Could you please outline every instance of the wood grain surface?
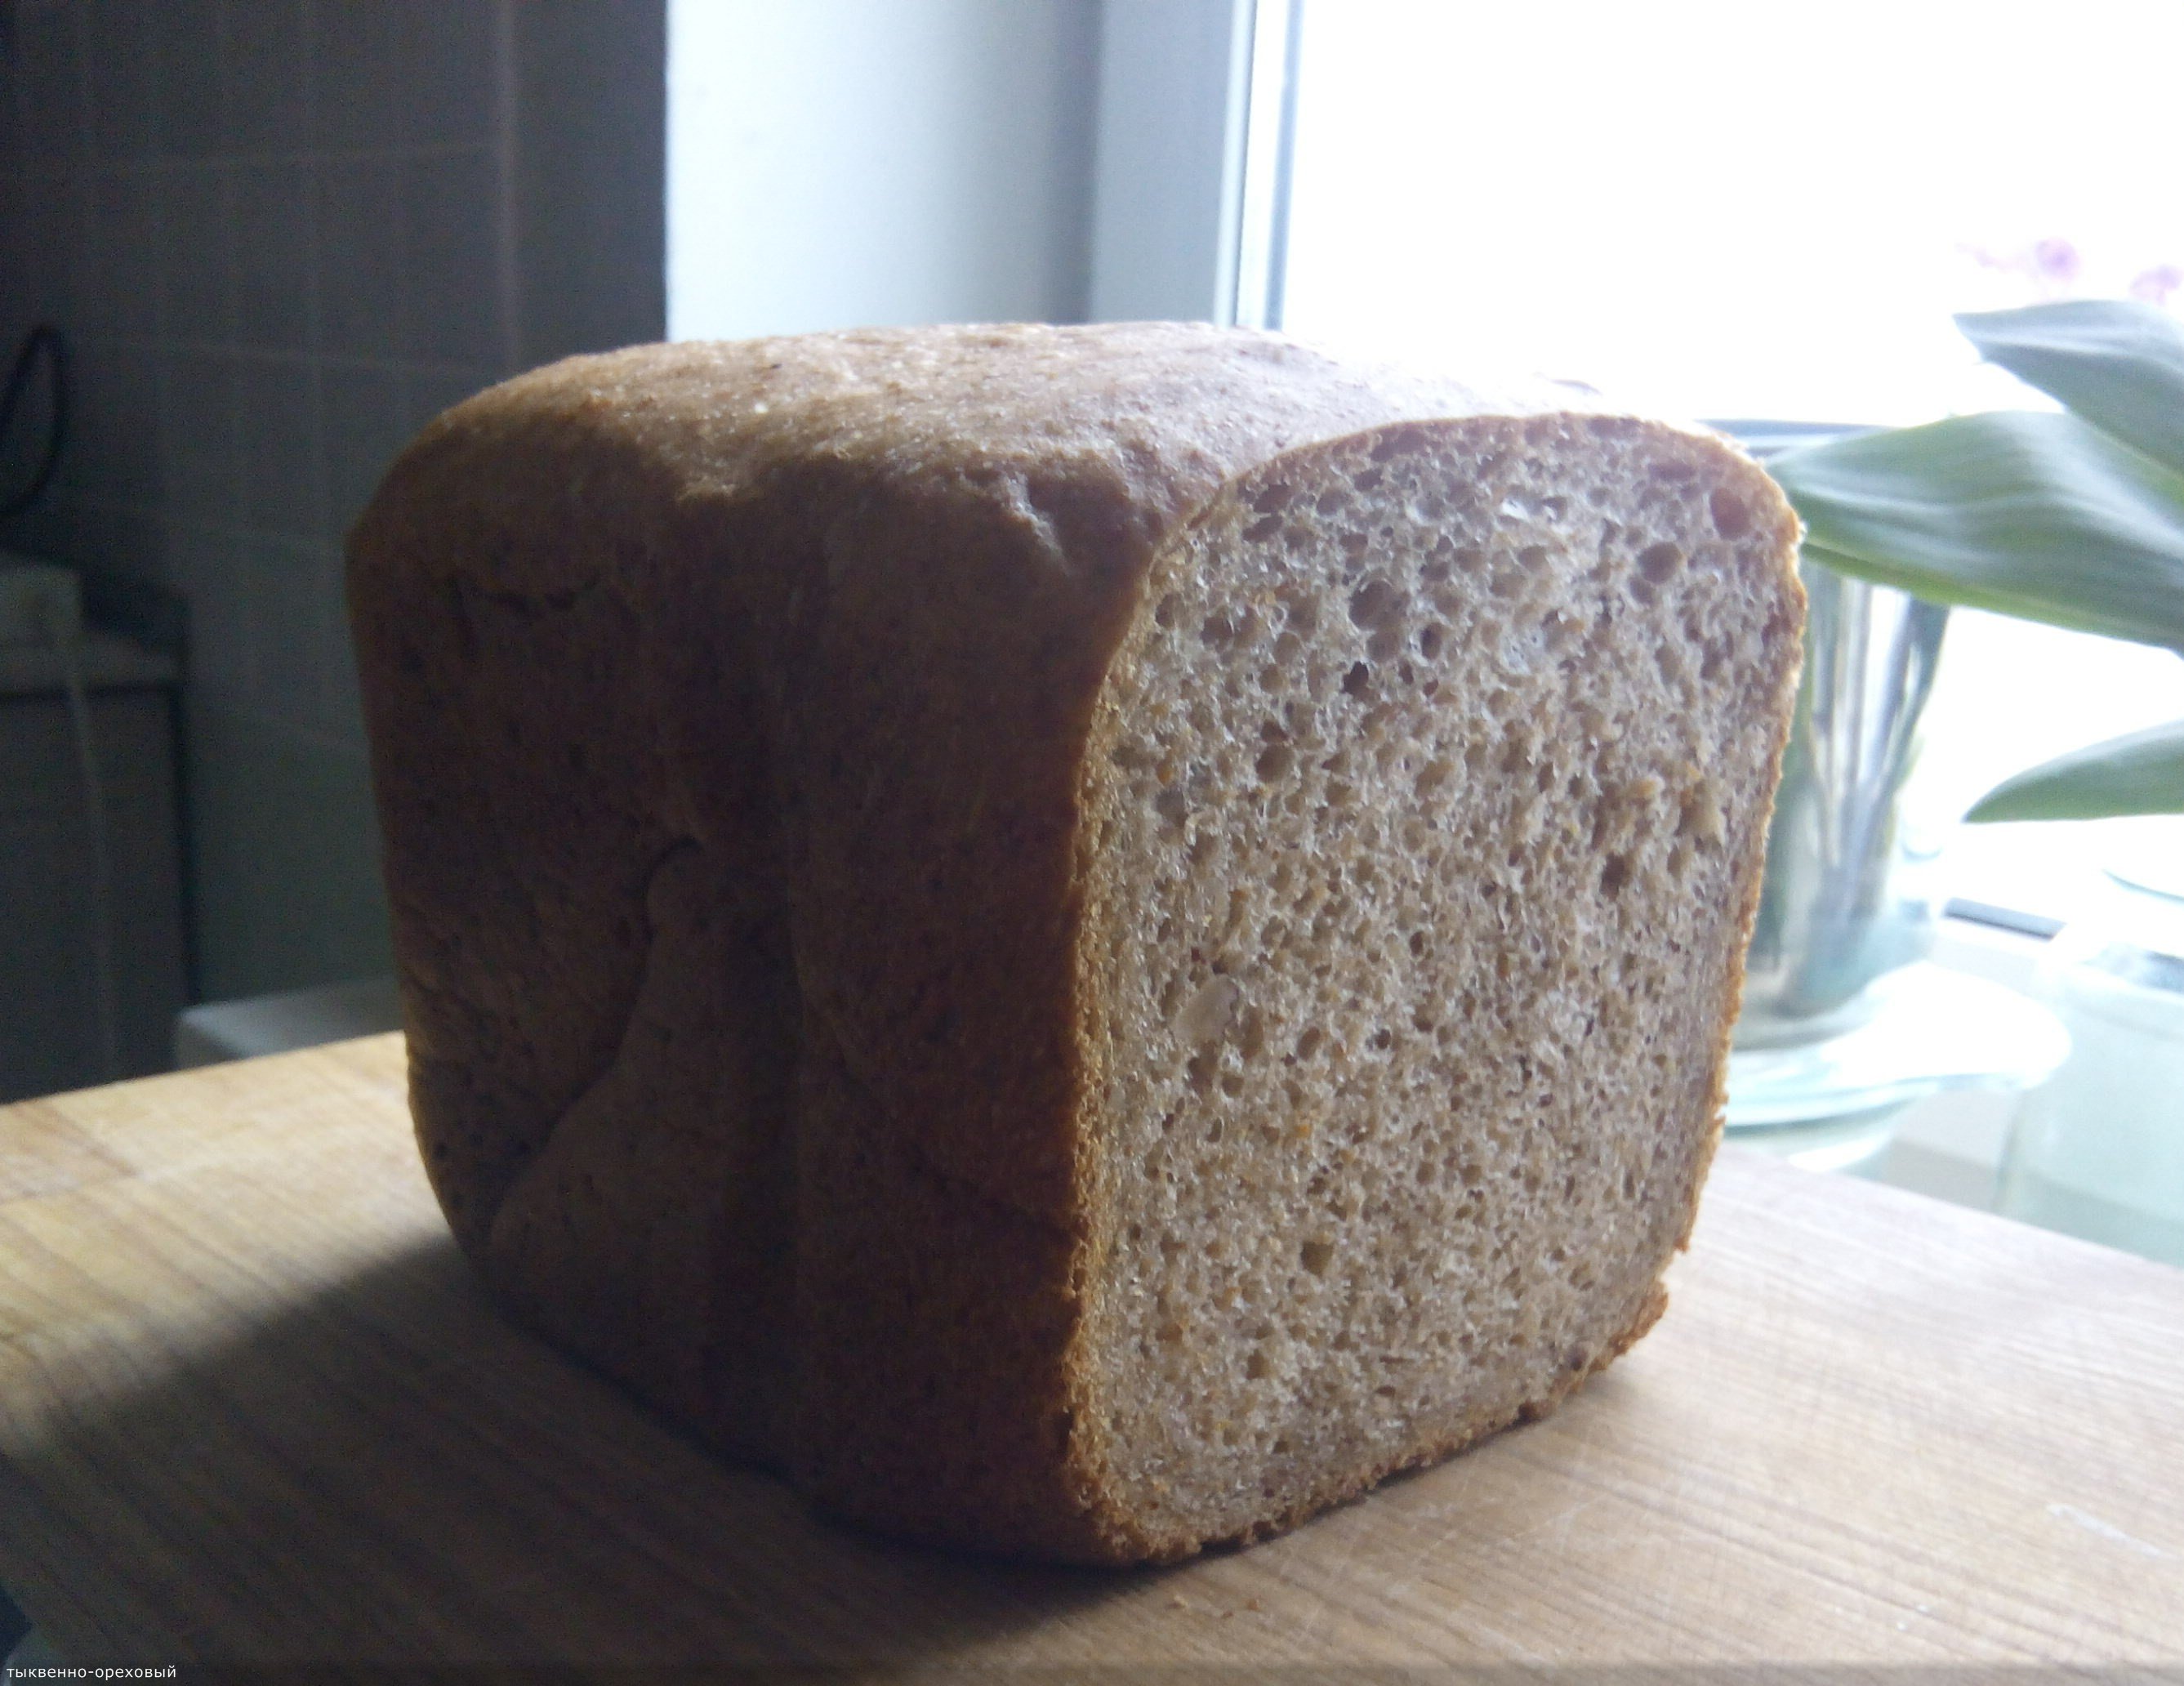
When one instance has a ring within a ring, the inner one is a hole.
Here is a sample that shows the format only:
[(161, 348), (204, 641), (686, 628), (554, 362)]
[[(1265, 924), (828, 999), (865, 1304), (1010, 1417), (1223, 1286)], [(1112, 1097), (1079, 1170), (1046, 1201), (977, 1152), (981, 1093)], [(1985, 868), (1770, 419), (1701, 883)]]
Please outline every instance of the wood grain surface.
[(499, 1320), (448, 1238), (411, 1147), (396, 1036), (36, 1100), (0, 1111), (0, 1577), (64, 1659), (87, 1663), (687, 1666), (773, 1678), (800, 1665), (902, 1678), (1461, 1678), (1471, 1666), (1674, 1665), (1674, 1678), (1702, 1665), (1973, 1666), (1960, 1679), (1992, 1678), (2008, 1665), (2081, 1664), (2092, 1678), (2184, 1678), (2184, 1273), (1904, 1194), (1724, 1152), (1660, 1328), (1558, 1413), (1266, 1545), (1161, 1572), (1070, 1572), (950, 1558), (878, 1543), (812, 1516), (773, 1481), (714, 1462), (598, 1380)]

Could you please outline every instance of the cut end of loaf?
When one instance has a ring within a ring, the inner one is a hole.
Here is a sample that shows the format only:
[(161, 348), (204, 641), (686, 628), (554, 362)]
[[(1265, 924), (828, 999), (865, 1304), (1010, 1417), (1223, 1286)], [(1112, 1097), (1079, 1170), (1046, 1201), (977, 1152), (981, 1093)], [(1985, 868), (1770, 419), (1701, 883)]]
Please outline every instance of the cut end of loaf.
[(1714, 443), (1620, 419), (1562, 416), (1398, 427), (1295, 453), (1244, 477), (1156, 562), (1087, 754), (1083, 992), (1092, 1010), (1089, 1136), (1099, 1143), (1095, 1282), (1080, 1341), (1084, 1455), (1134, 1555), (1160, 1557), (1266, 1532), (1547, 1405), (1634, 1340), (1660, 1311), (1659, 1273), (1686, 1232), (1711, 1147), (1798, 628), (1787, 509), (1751, 466)]

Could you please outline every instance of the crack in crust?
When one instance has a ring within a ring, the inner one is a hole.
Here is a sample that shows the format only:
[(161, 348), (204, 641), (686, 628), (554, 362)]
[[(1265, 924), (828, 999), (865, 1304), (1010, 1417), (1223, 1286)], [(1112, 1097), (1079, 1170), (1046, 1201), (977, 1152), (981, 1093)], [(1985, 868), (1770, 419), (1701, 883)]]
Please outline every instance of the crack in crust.
[(486, 1228), (490, 1231), (507, 1199), (516, 1194), (525, 1178), (553, 1147), (558, 1133), (571, 1116), (595, 1101), (598, 1092), (627, 1058), (632, 1055), (644, 991), (644, 980), (650, 974), (660, 935), (660, 924), (651, 910), (654, 890), (663, 872), (677, 856), (700, 849), (697, 839), (681, 836), (664, 846), (642, 875), (642, 887), (632, 905), (644, 917), (646, 934), (638, 986), (633, 990), (612, 1049), (573, 1098), (550, 1115), (525, 1163), (500, 1198), (482, 1214)]

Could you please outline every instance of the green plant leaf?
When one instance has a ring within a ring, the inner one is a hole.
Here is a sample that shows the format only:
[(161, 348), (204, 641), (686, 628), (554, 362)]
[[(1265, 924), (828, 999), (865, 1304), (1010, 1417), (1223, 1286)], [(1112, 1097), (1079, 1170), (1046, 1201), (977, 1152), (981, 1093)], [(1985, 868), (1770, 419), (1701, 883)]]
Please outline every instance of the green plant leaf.
[(2184, 812), (2184, 721), (2176, 721), (2067, 754), (2009, 779), (1980, 800), (1965, 817), (1974, 823), (2092, 818), (2120, 816)]
[(2069, 415), (1997, 411), (1842, 439), (1779, 454), (1766, 465), (1808, 528), (1808, 553), (1840, 572), (1899, 587), (1930, 599), (2184, 650), (2184, 477)]
[(1956, 323), (1984, 357), (2059, 401), (2081, 419), (2171, 468), (2184, 472), (2184, 327), (2164, 312), (2147, 304), (2118, 300), (2086, 300), (2044, 304), (2010, 310), (1958, 315)]

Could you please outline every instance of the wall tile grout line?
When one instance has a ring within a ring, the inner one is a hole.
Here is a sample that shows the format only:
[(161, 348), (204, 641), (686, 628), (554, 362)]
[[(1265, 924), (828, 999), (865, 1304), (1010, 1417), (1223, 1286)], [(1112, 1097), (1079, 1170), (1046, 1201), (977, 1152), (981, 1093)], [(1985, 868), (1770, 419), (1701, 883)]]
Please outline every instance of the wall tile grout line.
[[(304, 342), (307, 354), (313, 469), (317, 477), (319, 525), (326, 526), (332, 512), (333, 478), (326, 423), (322, 284), (324, 249), (320, 217), (320, 183), (322, 163), (305, 159), (302, 164), (305, 258)], [(317, 36), (317, 0), (302, 0), (299, 8), (303, 57), (306, 64), (315, 63)], [(303, 124), (306, 133), (316, 133), (318, 92), (315, 79), (306, 78), (303, 98)], [(319, 701), (322, 707), (332, 700), (326, 667), (333, 651), (321, 648), (317, 663)], [(338, 633), (346, 637), (345, 599), (332, 609)], [(334, 574), (337, 583), (343, 575), (338, 567)]]
[[(30, 180), (79, 175), (161, 176), (182, 173), (213, 165), (261, 165), (299, 163), (435, 162), (497, 151), (491, 142), (461, 141), (344, 148), (164, 153), (130, 158), (101, 159), (88, 152), (77, 160), (56, 162), (25, 157), (17, 167)], [(27, 103), (19, 89), (19, 109)]]
[(240, 342), (212, 341), (122, 332), (101, 332), (73, 335), (75, 340), (101, 347), (154, 355), (167, 352), (220, 357), (274, 366), (287, 366), (300, 368), (315, 361), (332, 369), (376, 371), (399, 377), (460, 381), (475, 379), (482, 384), (496, 378), (495, 372), (464, 361), (377, 357), (343, 353), (316, 355), (308, 349), (295, 349)]
[(120, 516), (156, 522), (174, 531), (203, 537), (220, 535), (276, 543), (292, 548), (333, 549), (332, 539), (324, 537), (307, 538), (292, 533), (259, 527), (243, 521), (222, 521), (171, 511), (162, 504), (145, 503), (80, 490), (68, 500), (65, 507), (72, 511), (96, 516)]
[(85, 0), (77, 0), (71, 5), (76, 36), (75, 52), (77, 65), (76, 86), (74, 91), (77, 114), (77, 157), (88, 163), (95, 154), (95, 121), (89, 87), (92, 64), (90, 9)]
[(496, 282), (500, 304), (500, 351), (503, 377), (512, 375), (521, 366), (521, 332), (516, 198), (517, 188), (517, 75), (514, 0), (494, 0), (493, 25), (494, 90), (493, 131), (498, 193), (495, 209)]

